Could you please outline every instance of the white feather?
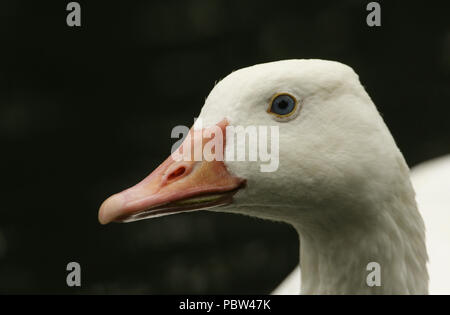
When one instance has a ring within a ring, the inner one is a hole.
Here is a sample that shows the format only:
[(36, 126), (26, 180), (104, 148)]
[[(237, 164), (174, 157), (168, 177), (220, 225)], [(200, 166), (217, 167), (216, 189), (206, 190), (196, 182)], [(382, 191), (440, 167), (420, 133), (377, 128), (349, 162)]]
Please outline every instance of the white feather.
[[(426, 233), (426, 244), (429, 257), (428, 270), (430, 278), (429, 289), (429, 294), (450, 294), (450, 248), (449, 244), (450, 236), (450, 195), (449, 191), (450, 183), (450, 156), (446, 156), (422, 163), (411, 169), (411, 178), (416, 194), (416, 200), (425, 223)], [(299, 293), (301, 287), (300, 268), (298, 265), (277, 287), (272, 293), (275, 295), (295, 295)]]

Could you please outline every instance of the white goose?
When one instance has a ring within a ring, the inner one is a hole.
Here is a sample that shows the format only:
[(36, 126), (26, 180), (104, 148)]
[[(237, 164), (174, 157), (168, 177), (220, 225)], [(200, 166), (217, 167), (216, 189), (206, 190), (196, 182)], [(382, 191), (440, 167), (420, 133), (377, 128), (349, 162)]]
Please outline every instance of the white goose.
[[(424, 294), (428, 292), (427, 252), (425, 244), (424, 222), (417, 208), (407, 166), (403, 157), (372, 101), (361, 85), (355, 72), (349, 67), (337, 62), (318, 60), (285, 60), (245, 68), (232, 73), (216, 85), (208, 97), (199, 117), (209, 127), (217, 126), (224, 131), (227, 124), (235, 126), (279, 126), (279, 168), (274, 172), (260, 172), (260, 162), (223, 161), (175, 161), (171, 156), (140, 183), (107, 199), (100, 208), (99, 221), (104, 224), (114, 221), (124, 222), (186, 211), (204, 209), (245, 214), (266, 219), (288, 222), (296, 228), (300, 237), (301, 292), (307, 294)], [(381, 286), (368, 286), (366, 280), (368, 272), (366, 268), (369, 262), (377, 262), (381, 265), (382, 279)], [(230, 143), (224, 142), (227, 150)]]

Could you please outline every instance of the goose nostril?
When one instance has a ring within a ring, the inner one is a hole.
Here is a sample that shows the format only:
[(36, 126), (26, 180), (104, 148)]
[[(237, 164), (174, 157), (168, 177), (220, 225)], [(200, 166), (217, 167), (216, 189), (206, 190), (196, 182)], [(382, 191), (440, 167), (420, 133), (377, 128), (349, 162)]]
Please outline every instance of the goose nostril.
[(173, 171), (167, 178), (167, 180), (171, 180), (176, 178), (184, 174), (186, 170), (187, 169), (183, 166), (181, 167), (180, 167)]

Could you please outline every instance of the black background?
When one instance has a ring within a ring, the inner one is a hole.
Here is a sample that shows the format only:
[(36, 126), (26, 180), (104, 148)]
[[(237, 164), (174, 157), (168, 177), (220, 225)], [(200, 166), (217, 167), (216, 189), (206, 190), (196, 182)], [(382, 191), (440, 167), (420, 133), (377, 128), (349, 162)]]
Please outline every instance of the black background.
[[(192, 125), (214, 83), (236, 69), (258, 63), (291, 58), (316, 58), (337, 60), (353, 67), (379, 109), (410, 166), (449, 152), (450, 44), (449, 4), (443, 1), (379, 1), (382, 9), (382, 27), (374, 28), (366, 26), (366, 1), (116, 1), (81, 1), (82, 28), (71, 28), (66, 25), (66, 1), (2, 1), (0, 6), (0, 110), (1, 159), (0, 246), (0, 293), (268, 293), (298, 262), (298, 243), (295, 231), (287, 225), (240, 216), (205, 212), (183, 214), (129, 224), (100, 225), (97, 221), (98, 207), (106, 197), (136, 183), (166, 158), (174, 141), (169, 135), (175, 125)], [(66, 287), (66, 263), (76, 261), (82, 265), (82, 288)]]

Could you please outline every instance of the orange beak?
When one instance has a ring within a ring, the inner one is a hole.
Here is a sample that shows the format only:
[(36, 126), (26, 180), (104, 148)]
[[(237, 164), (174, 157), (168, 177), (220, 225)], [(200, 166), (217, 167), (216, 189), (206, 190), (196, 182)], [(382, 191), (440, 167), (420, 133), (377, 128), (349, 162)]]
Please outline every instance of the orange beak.
[[(99, 210), (99, 223), (106, 224), (113, 221), (118, 222), (127, 222), (176, 213), (211, 208), (232, 203), (234, 194), (241, 188), (245, 186), (245, 180), (232, 175), (228, 171), (222, 159), (206, 159), (202, 157), (200, 161), (195, 161), (192, 154), (184, 155), (183, 159), (174, 159), (173, 154), (168, 158), (146, 178), (134, 186), (110, 197), (104, 201)], [(204, 129), (195, 131), (192, 129), (177, 152), (183, 154), (183, 149), (190, 147), (193, 154), (195, 146), (202, 148), (202, 153), (205, 146), (211, 139), (213, 132), (215, 137), (223, 135), (222, 147), (213, 149), (225, 151), (225, 129), (228, 123), (225, 119), (215, 126), (214, 131)], [(217, 135), (217, 129), (222, 130), (221, 135)]]

